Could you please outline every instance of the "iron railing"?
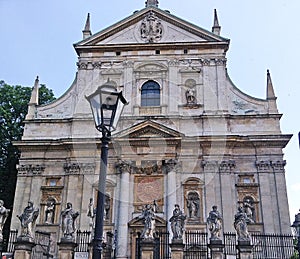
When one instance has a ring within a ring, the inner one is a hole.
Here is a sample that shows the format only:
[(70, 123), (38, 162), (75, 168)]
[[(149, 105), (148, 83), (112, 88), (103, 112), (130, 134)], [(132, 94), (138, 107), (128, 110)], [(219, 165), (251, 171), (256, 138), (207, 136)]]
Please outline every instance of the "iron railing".
[(205, 233), (197, 231), (186, 231), (185, 236), (185, 238), (184, 259), (203, 259), (210, 258), (210, 255), (208, 249), (208, 237), (207, 233)]

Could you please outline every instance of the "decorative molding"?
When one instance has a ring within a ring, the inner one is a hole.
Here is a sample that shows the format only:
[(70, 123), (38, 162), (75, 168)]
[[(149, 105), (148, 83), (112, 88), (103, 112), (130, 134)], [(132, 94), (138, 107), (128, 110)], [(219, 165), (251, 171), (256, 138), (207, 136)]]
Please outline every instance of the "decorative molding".
[(21, 165), (17, 166), (18, 173), (19, 177), (21, 175), (27, 175), (25, 176), (34, 175), (40, 175), (44, 172), (45, 168), (45, 165), (35, 165), (30, 164), (26, 165)]
[(88, 67), (88, 62), (87, 62), (79, 61), (81, 62), (77, 62), (77, 66), (79, 70), (86, 70)]
[(285, 172), (286, 160), (279, 160), (274, 162), (272, 161), (271, 160), (271, 165), (275, 172)]
[(255, 164), (256, 166), (258, 171), (261, 172), (270, 172), (271, 170), (271, 161), (267, 160), (263, 160), (259, 161), (256, 161)]
[(218, 161), (212, 161), (202, 160), (201, 162), (201, 166), (202, 166), (205, 172), (212, 173), (216, 173), (218, 171), (219, 165)]
[(96, 62), (92, 63), (93, 69), (101, 69), (102, 64), (99, 60), (99, 62)]
[(157, 42), (161, 40), (163, 32), (163, 27), (161, 23), (161, 20), (151, 11), (143, 20), (141, 24), (140, 29), (141, 39), (146, 42), (152, 43), (153, 42)]
[(95, 165), (96, 164), (90, 163), (65, 163), (63, 166), (65, 173), (68, 175), (80, 174), (81, 172), (86, 174), (90, 174), (94, 173)]
[(132, 162), (133, 161), (126, 162), (128, 161), (119, 160), (116, 164), (117, 171), (122, 174), (123, 173), (132, 173), (132, 167), (133, 169)]
[(236, 166), (235, 160), (229, 160), (225, 161), (222, 161), (219, 165), (219, 169), (220, 173), (232, 173)]
[(166, 161), (163, 165), (163, 169), (164, 169), (166, 173), (175, 172), (179, 172), (180, 170), (181, 165), (180, 164), (177, 159), (170, 159)]

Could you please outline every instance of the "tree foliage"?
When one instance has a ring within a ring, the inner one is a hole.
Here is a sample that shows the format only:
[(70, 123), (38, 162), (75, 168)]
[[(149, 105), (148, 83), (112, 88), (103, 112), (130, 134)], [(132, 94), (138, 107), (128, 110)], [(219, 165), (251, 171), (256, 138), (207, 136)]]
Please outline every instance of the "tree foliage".
[[(13, 141), (17, 141), (21, 139), (23, 133), (25, 116), (26, 116), (28, 109), (28, 104), (30, 100), (32, 89), (32, 87), (26, 87), (18, 85), (12, 86), (7, 84), (3, 81), (0, 81), (0, 143), (1, 147), (0, 164), (0, 198), (4, 201), (6, 208), (12, 208), (14, 196), (17, 173), (16, 166), (18, 162), (20, 153), (17, 148), (13, 145)], [(46, 104), (55, 100), (55, 98), (52, 90), (48, 89), (45, 85), (41, 85), (39, 89), (39, 104)]]

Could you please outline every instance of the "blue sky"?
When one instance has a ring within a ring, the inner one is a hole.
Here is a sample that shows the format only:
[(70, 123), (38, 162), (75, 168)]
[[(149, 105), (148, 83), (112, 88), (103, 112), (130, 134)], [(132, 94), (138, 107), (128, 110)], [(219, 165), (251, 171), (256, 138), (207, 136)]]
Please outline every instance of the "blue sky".
[[(300, 37), (299, 22), (300, 0), (245, 0), (241, 1), (233, 0), (211, 0), (207, 1), (195, 0), (160, 0), (159, 7), (164, 10), (168, 10), (173, 14), (206, 29), (211, 30), (213, 19), (213, 10), (217, 8), (220, 25), (222, 26), (221, 36), (231, 39), (230, 48), (227, 55), (228, 61), (227, 65), (229, 75), (237, 87), (249, 95), (260, 98), (265, 98), (266, 92), (266, 70), (270, 70), (279, 110), (283, 115), (281, 121), (282, 133), (295, 134), (284, 151), (287, 162), (286, 172), (291, 218), (297, 213), (300, 207), (300, 203), (297, 198), (300, 192), (300, 170), (297, 162), (300, 157), (297, 135), (300, 130), (300, 122), (298, 113), (300, 92), (300, 72), (298, 68), (300, 60)], [(91, 28), (93, 33), (97, 32), (143, 8), (145, 0), (112, 0), (108, 1), (92, 0), (0, 0), (0, 47), (1, 51), (0, 60), (0, 79), (12, 85), (32, 86), (37, 75), (39, 75), (41, 83), (52, 89), (57, 97), (63, 94), (70, 86), (75, 76), (77, 57), (72, 45), (82, 39), (82, 31), (86, 19), (87, 13), (91, 13)]]

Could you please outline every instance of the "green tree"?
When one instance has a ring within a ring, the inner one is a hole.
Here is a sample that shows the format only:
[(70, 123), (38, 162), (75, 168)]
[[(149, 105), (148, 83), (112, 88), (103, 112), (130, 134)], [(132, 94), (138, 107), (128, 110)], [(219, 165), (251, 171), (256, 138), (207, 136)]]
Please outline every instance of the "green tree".
[[(18, 164), (20, 153), (18, 149), (13, 145), (13, 141), (17, 141), (21, 139), (23, 133), (25, 116), (26, 116), (28, 109), (28, 105), (31, 95), (32, 87), (26, 87), (18, 85), (12, 86), (5, 83), (4, 81), (0, 81), (0, 143), (1, 147), (0, 164), (0, 197), (4, 202), (6, 208), (12, 209), (14, 197), (17, 175), (16, 165)], [(45, 85), (41, 85), (39, 89), (39, 104), (46, 104), (52, 102), (55, 98), (52, 90), (48, 89)], [(10, 226), (10, 222), (7, 222), (4, 231), (4, 238), (8, 233), (10, 229), (5, 229)], [(9, 217), (8, 221), (10, 221)]]

